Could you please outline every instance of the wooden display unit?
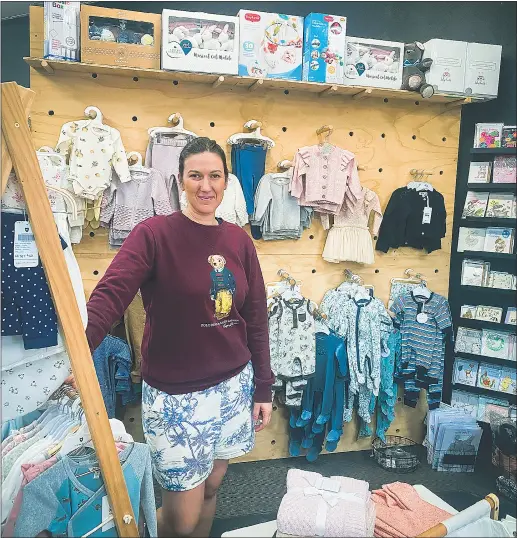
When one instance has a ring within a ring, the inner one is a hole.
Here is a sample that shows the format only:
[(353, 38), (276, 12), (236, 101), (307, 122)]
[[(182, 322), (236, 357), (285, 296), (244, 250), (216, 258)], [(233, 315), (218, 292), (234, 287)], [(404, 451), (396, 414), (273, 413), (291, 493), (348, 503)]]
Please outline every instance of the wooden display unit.
[[(387, 303), (391, 277), (401, 277), (407, 267), (424, 274), (431, 290), (447, 296), (461, 107), (466, 100), (439, 95), (424, 101), (419, 94), (398, 90), (380, 90), (274, 80), (264, 80), (190, 73), (179, 73), (49, 61), (42, 67), (42, 8), (31, 7), (31, 57), (27, 61), (31, 67), (31, 89), (37, 93), (31, 115), (35, 147), (56, 144), (62, 123), (82, 117), (86, 106), (93, 105), (103, 111), (105, 123), (119, 129), (126, 151), (146, 152), (148, 127), (165, 125), (170, 114), (180, 112), (187, 128), (199, 135), (214, 138), (229, 152), (226, 142), (229, 135), (242, 131), (243, 124), (250, 119), (260, 120), (264, 134), (274, 139), (276, 146), (268, 151), (266, 171), (276, 171), (277, 162), (293, 158), (298, 148), (317, 143), (316, 129), (328, 123), (334, 126), (331, 142), (353, 152), (365, 170), (360, 172), (360, 182), (377, 193), (384, 209), (393, 191), (411, 181), (410, 170), (415, 169), (433, 172), (428, 180), (444, 196), (447, 213), (447, 233), (441, 249), (430, 254), (410, 248), (375, 253), (375, 263), (370, 266), (348, 263), (334, 264), (325, 262), (322, 257), (326, 235), (317, 218), (299, 241), (255, 241), (266, 282), (277, 280), (277, 271), (282, 268), (302, 282), (302, 293), (318, 303), (326, 291), (344, 281), (344, 269), (348, 268), (375, 287), (375, 296)], [(116, 253), (108, 247), (107, 229), (85, 230), (82, 242), (74, 248), (88, 296), (102, 276)], [(272, 425), (258, 435), (255, 451), (241, 459), (248, 461), (288, 457), (287, 411), (281, 407), (274, 411)], [(388, 433), (404, 436), (421, 443), (425, 434), (423, 422), (427, 407), (423, 392), (416, 409), (405, 407), (400, 400), (396, 406), (395, 419)], [(360, 424), (355, 420), (346, 426), (337, 451), (362, 450), (371, 448), (371, 438), (356, 440)], [(139, 409), (131, 407), (134, 419), (127, 430), (139, 428)]]

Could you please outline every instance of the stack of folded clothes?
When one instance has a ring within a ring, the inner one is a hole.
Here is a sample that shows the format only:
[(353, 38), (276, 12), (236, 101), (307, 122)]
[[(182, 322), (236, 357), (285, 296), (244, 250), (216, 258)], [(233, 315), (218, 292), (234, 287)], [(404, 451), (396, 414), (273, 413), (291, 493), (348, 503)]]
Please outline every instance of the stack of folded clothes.
[(335, 476), (327, 478), (317, 473), (294, 469), (290, 469), (287, 475), (287, 492), (282, 501), (277, 516), (277, 537), (364, 537), (373, 536), (375, 521), (375, 505), (372, 501), (368, 482), (351, 478)]

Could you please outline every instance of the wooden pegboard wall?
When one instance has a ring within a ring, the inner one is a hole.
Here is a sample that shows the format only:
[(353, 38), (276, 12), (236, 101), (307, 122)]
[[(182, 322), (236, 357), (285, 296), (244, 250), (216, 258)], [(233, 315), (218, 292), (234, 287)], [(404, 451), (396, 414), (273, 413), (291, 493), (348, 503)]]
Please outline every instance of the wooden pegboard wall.
[[(328, 263), (321, 259), (326, 235), (318, 220), (296, 241), (255, 242), (266, 282), (276, 280), (276, 273), (281, 267), (301, 281), (304, 295), (318, 302), (326, 291), (343, 281), (345, 267), (361, 275), (366, 283), (375, 285), (375, 295), (385, 302), (389, 296), (390, 278), (402, 276), (405, 269), (411, 268), (425, 275), (430, 289), (447, 296), (459, 129), (460, 107), (447, 108), (444, 104), (421, 100), (415, 92), (415, 101), (377, 97), (355, 100), (334, 96), (318, 98), (313, 94), (290, 90), (249, 92), (244, 88), (221, 85), (215, 89), (209, 85), (137, 77), (131, 78), (87, 72), (57, 71), (51, 76), (31, 69), (31, 87), (37, 94), (31, 113), (33, 136), (36, 146), (55, 145), (62, 123), (82, 117), (85, 107), (91, 105), (99, 107), (104, 115), (104, 122), (120, 130), (126, 151), (138, 151), (145, 155), (148, 127), (166, 125), (169, 114), (181, 112), (186, 128), (200, 135), (215, 138), (227, 151), (226, 141), (229, 135), (242, 131), (243, 124), (250, 119), (261, 120), (263, 133), (275, 140), (276, 146), (268, 152), (266, 171), (276, 171), (276, 164), (283, 159), (292, 159), (298, 147), (317, 143), (316, 129), (326, 123), (334, 126), (332, 142), (355, 153), (360, 164), (368, 169), (360, 173), (361, 183), (377, 193), (384, 209), (393, 190), (410, 182), (409, 170), (414, 168), (434, 171), (429, 181), (444, 195), (447, 213), (447, 236), (442, 242), (442, 249), (429, 254), (409, 248), (394, 249), (386, 254), (376, 252), (373, 266)], [(82, 243), (74, 247), (88, 297), (117, 252), (109, 249), (106, 230), (85, 230)], [(247, 461), (288, 457), (286, 410), (275, 409), (271, 426), (259, 434), (255, 450), (243, 459)], [(418, 408), (410, 409), (397, 402), (395, 419), (389, 432), (422, 441), (424, 433), (423, 420), (426, 410), (425, 398), (422, 393)], [(359, 424), (356, 420), (346, 426), (337, 451), (369, 449), (371, 438), (356, 441)], [(31, 55), (36, 56), (41, 49), (39, 21), (31, 16)]]

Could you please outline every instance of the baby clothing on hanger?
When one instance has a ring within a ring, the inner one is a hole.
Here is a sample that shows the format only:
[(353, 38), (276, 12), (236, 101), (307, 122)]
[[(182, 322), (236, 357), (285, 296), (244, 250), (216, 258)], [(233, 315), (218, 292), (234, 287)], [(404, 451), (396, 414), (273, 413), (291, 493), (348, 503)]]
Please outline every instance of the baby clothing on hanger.
[(122, 184), (118, 179), (114, 179), (104, 192), (101, 205), (100, 220), (101, 226), (109, 227), (109, 242), (111, 247), (120, 247), (134, 227), (140, 222), (156, 215), (168, 215), (172, 213), (169, 197), (162, 174), (158, 170), (151, 168), (136, 169), (130, 168), (131, 181)]
[[(323, 257), (326, 261), (336, 263), (347, 261), (368, 264), (374, 263), (374, 250), (371, 233), (377, 235), (382, 219), (382, 214), (378, 196), (372, 190), (362, 187), (362, 201), (358, 201), (355, 205), (342, 211), (337, 215), (333, 217), (333, 225), (328, 234), (323, 253)], [(322, 223), (325, 230), (329, 228), (329, 215), (322, 215)], [(368, 227), (370, 213), (374, 211), (373, 223), (371, 232)]]
[(363, 197), (354, 154), (348, 151), (335, 146), (330, 146), (329, 151), (319, 145), (300, 148), (295, 156), (293, 174), (290, 186), (290, 193), (299, 200), (300, 205), (313, 207), (317, 212), (338, 215), (343, 207), (352, 207)]
[(66, 123), (62, 126), (59, 139), (55, 150), (66, 158), (70, 166), (70, 174), (75, 194), (90, 200), (96, 200), (109, 185), (112, 177), (112, 167), (122, 183), (130, 180), (130, 177), (126, 155), (119, 131), (95, 120), (86, 119)]
[[(251, 220), (252, 225), (260, 227), (263, 240), (288, 239), (299, 239), (307, 221), (311, 223), (312, 209), (300, 207), (297, 200), (289, 192), (289, 184), (291, 179), (292, 171), (287, 172), (267, 174), (262, 177), (258, 185), (255, 195), (255, 211)], [(304, 209), (310, 209), (311, 212), (309, 218), (302, 222)]]
[(172, 211), (177, 211), (180, 209), (179, 166), (179, 157), (183, 148), (196, 137), (182, 133), (162, 133), (158, 132), (150, 135), (145, 158), (145, 165), (150, 168), (154, 168), (162, 173), (169, 198)]
[[(226, 189), (224, 192), (222, 203), (216, 208), (215, 216), (224, 220), (230, 223), (235, 224), (241, 227), (248, 223), (248, 214), (246, 208), (246, 203), (243, 191), (238, 179), (235, 175), (230, 173), (228, 176), (228, 181)], [(183, 190), (180, 197), (180, 202), (181, 210), (184, 210), (188, 205), (186, 194)]]
[(375, 249), (387, 253), (390, 248), (396, 248), (407, 246), (419, 249), (426, 249), (430, 253), (441, 248), (441, 239), (446, 235), (446, 212), (443, 195), (434, 189), (430, 191), (426, 190), (419, 191), (402, 186), (394, 191), (386, 208), (380, 228)]

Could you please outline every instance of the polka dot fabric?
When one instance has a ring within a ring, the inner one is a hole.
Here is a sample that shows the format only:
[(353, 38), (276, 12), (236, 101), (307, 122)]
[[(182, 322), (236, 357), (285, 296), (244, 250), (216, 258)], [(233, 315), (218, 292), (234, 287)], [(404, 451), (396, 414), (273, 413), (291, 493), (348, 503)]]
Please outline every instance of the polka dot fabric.
[(2, 323), (1, 332), (2, 336), (22, 335), (25, 349), (37, 349), (57, 345), (57, 318), (45, 275), (40, 261), (37, 267), (29, 268), (15, 268), (14, 263), (14, 230), (15, 222), (25, 220), (24, 215), (2, 212), (1, 216), (2, 244), (1, 267), (1, 313)]

